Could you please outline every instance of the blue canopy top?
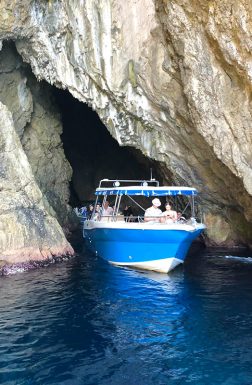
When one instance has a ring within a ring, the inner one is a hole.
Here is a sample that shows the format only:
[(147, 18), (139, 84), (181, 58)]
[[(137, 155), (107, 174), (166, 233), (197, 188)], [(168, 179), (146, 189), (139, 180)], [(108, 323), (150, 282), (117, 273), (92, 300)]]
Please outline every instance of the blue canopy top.
[(130, 195), (134, 196), (135, 195), (151, 197), (158, 196), (171, 196), (182, 195), (193, 196), (199, 194), (195, 188), (185, 187), (175, 186), (177, 187), (171, 186), (158, 187), (154, 186), (127, 186), (129, 187), (109, 188), (97, 188), (95, 194), (96, 195)]

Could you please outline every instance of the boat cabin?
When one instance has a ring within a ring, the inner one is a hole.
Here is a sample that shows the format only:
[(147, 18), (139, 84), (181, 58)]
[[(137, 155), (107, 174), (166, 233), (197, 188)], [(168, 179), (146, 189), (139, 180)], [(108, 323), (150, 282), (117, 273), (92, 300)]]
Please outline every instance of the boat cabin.
[[(164, 186), (160, 187), (158, 181), (154, 179), (146, 180), (114, 180), (104, 179), (100, 181), (98, 188), (95, 190), (96, 199), (91, 220), (100, 221), (120, 221), (143, 222), (146, 209), (152, 205), (151, 201), (155, 198), (160, 198), (163, 207), (168, 202), (172, 204), (174, 210), (180, 213), (178, 220), (182, 221), (186, 221), (185, 216), (189, 219), (195, 218), (195, 198), (198, 193), (195, 188), (180, 186)], [(108, 212), (108, 200), (111, 206)], [(134, 208), (133, 208), (127, 210), (130, 206)]]

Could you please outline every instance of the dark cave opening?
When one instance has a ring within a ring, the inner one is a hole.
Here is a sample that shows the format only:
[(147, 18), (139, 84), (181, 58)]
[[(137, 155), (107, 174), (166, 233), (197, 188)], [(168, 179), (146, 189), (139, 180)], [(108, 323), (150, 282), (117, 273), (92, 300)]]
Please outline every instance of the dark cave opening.
[[(101, 179), (137, 179), (146, 180), (150, 178), (150, 169), (154, 170), (152, 176), (162, 182), (166, 176), (163, 165), (146, 157), (139, 150), (129, 147), (121, 147), (111, 135), (98, 116), (88, 105), (77, 100), (66, 90), (58, 89), (44, 81), (38, 82), (29, 65), (23, 61), (16, 49), (15, 43), (11, 41), (5, 42), (0, 53), (0, 99), (8, 108), (13, 115), (14, 126), (33, 172), (34, 180), (56, 214), (58, 219), (62, 226), (68, 226), (70, 215), (68, 211), (67, 202), (73, 207), (79, 206), (94, 200), (94, 191)], [(72, 177), (70, 184), (70, 199), (69, 195), (69, 182), (71, 175), (66, 159), (70, 162), (72, 170)]]
[(72, 167), (73, 171), (72, 179), (70, 187), (71, 191), (70, 202), (69, 202), (72, 207), (78, 206), (94, 199), (94, 191), (100, 180), (105, 178), (112, 179), (149, 179), (152, 168), (153, 176), (161, 181), (158, 171), (157, 162), (149, 159), (143, 155), (139, 150), (129, 147), (120, 147), (116, 140), (110, 134), (95, 112), (86, 104), (80, 102), (72, 96), (69, 92), (57, 89), (54, 89), (54, 94), (55, 100), (59, 107), (62, 118), (63, 129), (62, 140), (65, 154)]

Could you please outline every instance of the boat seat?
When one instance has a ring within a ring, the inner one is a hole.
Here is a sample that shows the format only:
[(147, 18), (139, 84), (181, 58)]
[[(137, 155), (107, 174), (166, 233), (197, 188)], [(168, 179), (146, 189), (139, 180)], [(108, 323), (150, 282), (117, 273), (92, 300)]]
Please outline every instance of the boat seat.
[(113, 216), (102, 216), (100, 220), (100, 222), (111, 222), (113, 218), (111, 217)]
[(113, 219), (117, 222), (122, 222), (120, 221), (124, 222), (124, 216), (119, 214), (120, 215), (118, 215)]
[(122, 215), (117, 215), (116, 217), (110, 216), (102, 216), (100, 220), (102, 222), (117, 222), (124, 221), (124, 216)]

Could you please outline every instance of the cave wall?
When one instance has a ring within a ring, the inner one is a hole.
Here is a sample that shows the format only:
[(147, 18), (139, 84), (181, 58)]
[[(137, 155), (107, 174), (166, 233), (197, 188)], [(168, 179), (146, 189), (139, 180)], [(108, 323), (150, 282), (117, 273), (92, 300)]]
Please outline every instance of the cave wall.
[(252, 168), (251, 147), (252, 137), (251, 114), (251, 61), (250, 57), (252, 5), (245, 0), (214, 0), (210, 2), (190, 0), (173, 1), (153, 0), (133, 1), (91, 0), (61, 1), (31, 0), (17, 1), (3, 0), (0, 5), (0, 40), (12, 39), (24, 61), (29, 63), (35, 76), (70, 92), (78, 99), (89, 104), (98, 114), (110, 132), (120, 145), (135, 147), (148, 157), (160, 161), (165, 175), (172, 175), (174, 183), (192, 184), (201, 191), (209, 239), (217, 244), (252, 243)]
[(66, 227), (69, 220), (71, 210), (68, 205), (69, 197), (69, 184), (72, 174), (72, 170), (64, 154), (61, 138), (62, 130), (61, 116), (53, 96), (52, 87), (44, 82), (37, 82), (29, 67), (23, 63), (21, 57), (17, 52), (14, 43), (5, 43), (0, 53), (0, 100), (8, 109), (12, 114), (14, 126), (33, 172), (33, 174), (40, 189), (49, 204), (47, 205), (51, 215), (57, 216), (62, 226)]
[(66, 254), (72, 254), (73, 250), (66, 240), (61, 227), (66, 228), (71, 218), (71, 210), (68, 205), (69, 195), (69, 182), (71, 178), (71, 168), (64, 154), (60, 136), (62, 128), (59, 114), (52, 102), (51, 86), (41, 83), (37, 83), (28, 66), (23, 63), (12, 43), (5, 43), (0, 53), (0, 101), (1, 105), (0, 142), (0, 195), (0, 265), (6, 262), (13, 263), (29, 259), (40, 260)]
[(15, 263), (27, 260), (41, 260), (61, 255), (72, 254), (73, 250), (66, 240), (61, 227), (55, 217), (51, 216), (48, 208), (48, 204), (37, 184), (28, 160), (15, 129), (11, 113), (6, 106), (0, 102), (0, 265), (7, 263)]

